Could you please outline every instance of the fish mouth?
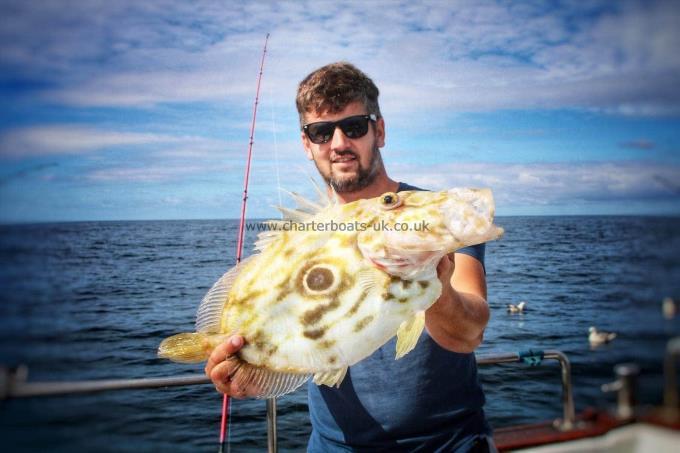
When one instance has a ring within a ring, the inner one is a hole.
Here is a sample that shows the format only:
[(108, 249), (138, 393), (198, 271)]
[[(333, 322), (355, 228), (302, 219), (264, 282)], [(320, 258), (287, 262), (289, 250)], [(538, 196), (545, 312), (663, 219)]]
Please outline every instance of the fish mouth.
[(382, 270), (386, 270), (390, 268), (404, 268), (410, 265), (412, 263), (408, 260), (403, 258), (394, 258), (387, 260), (383, 260), (376, 258), (368, 257), (369, 260), (373, 265)]
[(443, 254), (438, 252), (433, 252), (419, 252), (413, 255), (400, 256), (390, 255), (377, 257), (375, 256), (366, 256), (369, 262), (377, 268), (391, 275), (407, 279), (413, 279), (427, 271), (431, 268), (434, 269), (437, 263)]

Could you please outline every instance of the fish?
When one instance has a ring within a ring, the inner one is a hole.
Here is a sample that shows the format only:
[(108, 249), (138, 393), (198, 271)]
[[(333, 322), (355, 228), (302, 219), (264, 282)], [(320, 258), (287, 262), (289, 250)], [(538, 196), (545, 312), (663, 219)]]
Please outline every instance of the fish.
[(238, 361), (231, 379), (241, 388), (251, 388), (258, 398), (273, 398), (292, 392), (311, 377), (316, 385), (339, 386), (349, 367), (367, 357), (396, 335), (395, 360), (402, 357), (414, 348), (424, 329), (425, 311), (441, 296), (441, 284), (435, 268), (442, 258), (460, 248), (498, 239), (504, 230), (493, 223), (495, 206), (491, 189), (457, 188), (440, 191), (417, 191), (387, 192), (378, 197), (342, 204), (317, 186), (318, 203), (291, 192), (296, 208), (279, 207), (285, 218), (264, 223), (268, 228), (258, 235), (253, 254), (225, 273), (206, 294), (198, 309), (194, 332), (176, 334), (161, 341), (158, 356), (182, 363), (196, 363), (206, 360), (214, 348), (235, 333), (244, 337), (244, 345), (232, 359)]

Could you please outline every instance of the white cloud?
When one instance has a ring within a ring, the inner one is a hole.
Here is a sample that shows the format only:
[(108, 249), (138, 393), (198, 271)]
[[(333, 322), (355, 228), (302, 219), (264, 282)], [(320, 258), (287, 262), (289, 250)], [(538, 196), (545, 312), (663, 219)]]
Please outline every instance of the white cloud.
[(550, 6), (539, 3), (451, 2), (437, 1), (371, 2), (370, 8), (359, 2), (199, 2), (189, 5), (179, 1), (157, 3), (61, 1), (36, 8), (31, 3), (13, 2), (0, 36), (5, 69), (18, 76), (47, 81), (48, 87), (43, 93), (50, 99), (79, 106), (146, 106), (164, 102), (190, 102), (197, 101), (251, 103), (265, 31), (272, 33), (264, 75), (279, 105), (291, 105), (296, 83), (309, 71), (332, 60), (347, 59), (358, 64), (376, 80), (385, 93), (384, 100), (393, 111), (433, 109), (482, 110), (505, 108), (545, 108), (574, 107), (593, 108), (626, 114), (664, 114), (680, 112), (680, 93), (676, 85), (680, 69), (679, 5), (674, 2), (633, 1), (584, 3)]
[(603, 201), (650, 200), (674, 200), (680, 204), (680, 186), (674, 186), (668, 181), (677, 181), (680, 176), (680, 165), (655, 163), (640, 161), (618, 162), (546, 163), (522, 164), (472, 163), (461, 163), (432, 166), (414, 166), (388, 165), (396, 178), (415, 185), (438, 190), (458, 186), (492, 187), (498, 208), (528, 205), (559, 205), (569, 203), (583, 203)]
[(65, 154), (86, 152), (110, 146), (121, 145), (156, 143), (163, 139), (152, 134), (119, 133), (108, 131), (103, 131), (80, 126), (65, 126), (35, 126), (12, 130), (3, 134), (0, 140), (0, 154), (7, 156), (24, 156), (40, 154)]
[(147, 133), (120, 132), (77, 125), (60, 124), (56, 125), (31, 126), (9, 130), (0, 135), (0, 156), (9, 157), (24, 157), (40, 155), (73, 154), (87, 153), (105, 148), (117, 146), (138, 146), (152, 144), (187, 142), (198, 142), (204, 140), (198, 137), (182, 136), (175, 136)]
[(133, 182), (162, 182), (177, 181), (183, 177), (191, 175), (200, 174), (204, 175), (209, 171), (215, 171), (214, 167), (203, 166), (199, 165), (185, 165), (179, 166), (158, 164), (158, 165), (139, 167), (120, 167), (108, 168), (92, 171), (84, 176), (86, 179), (94, 182), (114, 182), (123, 184)]

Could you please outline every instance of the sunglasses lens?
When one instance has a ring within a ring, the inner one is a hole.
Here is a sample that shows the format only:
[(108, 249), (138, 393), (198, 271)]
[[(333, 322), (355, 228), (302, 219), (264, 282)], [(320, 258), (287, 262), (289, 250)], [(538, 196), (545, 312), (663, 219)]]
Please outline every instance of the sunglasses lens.
[(313, 143), (317, 144), (326, 143), (332, 136), (336, 125), (332, 122), (316, 122), (308, 125), (306, 129), (308, 136)]
[(351, 117), (341, 121), (339, 125), (344, 134), (349, 138), (353, 139), (363, 137), (367, 133), (368, 129), (368, 119), (362, 115), (358, 117)]

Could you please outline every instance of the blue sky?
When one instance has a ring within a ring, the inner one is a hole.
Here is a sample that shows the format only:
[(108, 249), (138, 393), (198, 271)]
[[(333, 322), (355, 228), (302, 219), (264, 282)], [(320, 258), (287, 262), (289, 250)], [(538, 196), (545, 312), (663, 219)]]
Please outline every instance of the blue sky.
[(436, 190), (456, 186), (481, 186), (493, 188), (499, 215), (550, 214), (680, 214), (680, 3), (644, 1), (561, 2), (407, 1), (308, 2), (162, 1), (71, 1), (31, 2), (0, 0), (0, 222), (130, 219), (238, 218), (256, 83), (264, 37), (271, 32), (260, 97), (248, 211), (249, 218), (278, 217), (279, 188), (312, 194), (307, 177), (316, 173), (301, 149), (294, 100), (296, 85), (308, 72), (332, 61), (348, 60), (367, 72), (379, 86), (388, 135), (383, 154), (389, 173), (397, 179)]

